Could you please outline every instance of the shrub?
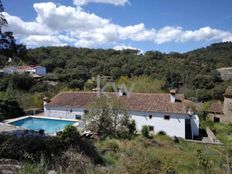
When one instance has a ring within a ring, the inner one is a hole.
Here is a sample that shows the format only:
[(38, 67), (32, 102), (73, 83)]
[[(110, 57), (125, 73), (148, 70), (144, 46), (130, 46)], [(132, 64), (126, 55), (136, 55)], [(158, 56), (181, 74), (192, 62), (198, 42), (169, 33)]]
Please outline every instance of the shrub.
[(58, 136), (51, 137), (47, 137), (43, 135), (39, 135), (38, 133), (22, 136), (24, 137), (8, 136), (0, 135), (0, 158), (6, 158), (11, 159), (22, 160), (35, 163), (40, 161), (43, 156), (47, 162), (48, 160), (51, 164), (55, 163), (55, 160), (61, 156), (65, 151), (71, 148), (75, 149), (78, 153), (83, 153), (87, 156), (96, 164), (103, 163), (103, 159), (98, 153), (93, 143), (85, 139), (80, 138), (79, 134), (75, 127), (69, 126), (65, 128), (64, 132), (60, 132)]
[(179, 138), (175, 136), (173, 138), (173, 142), (175, 143), (179, 143)]
[(149, 130), (148, 126), (143, 126), (142, 129), (142, 135), (147, 138), (149, 138)]
[(159, 130), (158, 135), (162, 135), (162, 136), (166, 135), (166, 132), (164, 131), (160, 131)]
[(103, 144), (103, 147), (106, 148), (111, 148), (115, 150), (117, 150), (119, 147), (118, 141), (114, 139), (106, 139)]
[(24, 164), (21, 169), (20, 168), (19, 174), (43, 174), (47, 173), (45, 169), (44, 168), (43, 164), (32, 164), (26, 163), (28, 164)]
[(64, 144), (67, 147), (71, 146), (75, 146), (78, 142), (80, 138), (80, 134), (79, 133), (75, 127), (71, 125), (67, 125), (69, 126), (66, 126), (64, 130), (62, 130), (64, 131), (58, 134), (58, 135), (61, 139), (61, 140)]
[(135, 120), (132, 120), (130, 124), (128, 125), (129, 131), (130, 134), (134, 135), (136, 132), (136, 124)]

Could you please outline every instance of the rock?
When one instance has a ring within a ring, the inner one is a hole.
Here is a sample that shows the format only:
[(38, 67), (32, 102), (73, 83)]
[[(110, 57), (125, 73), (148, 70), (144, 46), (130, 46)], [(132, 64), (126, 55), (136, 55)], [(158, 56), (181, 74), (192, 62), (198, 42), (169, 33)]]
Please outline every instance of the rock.
[(18, 161), (9, 159), (0, 159), (0, 174), (17, 174), (19, 171), (21, 167), (20, 163)]

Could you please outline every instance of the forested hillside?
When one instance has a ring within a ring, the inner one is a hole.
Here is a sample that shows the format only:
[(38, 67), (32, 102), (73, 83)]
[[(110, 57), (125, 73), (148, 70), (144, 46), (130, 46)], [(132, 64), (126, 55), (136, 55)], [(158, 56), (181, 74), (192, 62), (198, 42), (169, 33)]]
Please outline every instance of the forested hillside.
[[(0, 55), (0, 67), (15, 65), (44, 65), (47, 69), (48, 73), (43, 82), (37, 83), (30, 82), (26, 77), (27, 86), (23, 85), (24, 77), (12, 76), (14, 77), (5, 76), (1, 78), (0, 91), (15, 91), (11, 88), (17, 89), (13, 96), (19, 95), (22, 101), (21, 91), (32, 92), (47, 93), (52, 90), (58, 91), (63, 88), (78, 90), (90, 90), (96, 86), (96, 76), (99, 75), (108, 79), (114, 80), (118, 83), (135, 84), (135, 88), (136, 92), (163, 92), (167, 91), (171, 88), (177, 88), (181, 92), (185, 93), (186, 97), (194, 100), (203, 101), (214, 99), (223, 99), (223, 93), (225, 89), (231, 82), (230, 80), (224, 81), (220, 78), (220, 74), (215, 70), (218, 68), (232, 66), (232, 42), (214, 44), (208, 47), (181, 54), (173, 52), (168, 54), (155, 51), (149, 51), (143, 54), (139, 54), (139, 51), (129, 50), (118, 51), (111, 49), (94, 49), (67, 47), (45, 47), (27, 50), (21, 45), (16, 48), (17, 51), (2, 51)], [(46, 80), (53, 80), (54, 78), (60, 82), (58, 86), (54, 87), (46, 83)], [(13, 62), (8, 62), (8, 57), (12, 57)], [(26, 108), (25, 102), (21, 102)], [(29, 105), (34, 102), (29, 101)], [(23, 95), (25, 97), (28, 95)], [(41, 103), (35, 105), (40, 105)]]

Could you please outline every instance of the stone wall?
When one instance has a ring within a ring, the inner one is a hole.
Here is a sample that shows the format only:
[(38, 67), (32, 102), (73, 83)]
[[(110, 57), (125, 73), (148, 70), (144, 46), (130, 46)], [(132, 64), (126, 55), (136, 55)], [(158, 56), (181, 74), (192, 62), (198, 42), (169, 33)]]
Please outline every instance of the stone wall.
[(226, 118), (227, 116), (227, 120), (231, 120), (232, 122), (232, 98), (225, 97), (224, 100), (224, 106), (223, 111)]

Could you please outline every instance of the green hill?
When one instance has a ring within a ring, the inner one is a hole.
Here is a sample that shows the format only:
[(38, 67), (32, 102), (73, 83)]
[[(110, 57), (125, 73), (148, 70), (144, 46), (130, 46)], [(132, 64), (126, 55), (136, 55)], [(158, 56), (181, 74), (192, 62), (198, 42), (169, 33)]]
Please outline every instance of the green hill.
[[(82, 89), (88, 89), (87, 81), (98, 75), (107, 76), (111, 77), (114, 81), (125, 75), (128, 79), (140, 76), (141, 78), (144, 76), (159, 80), (165, 83), (161, 86), (162, 90), (167, 90), (171, 88), (175, 88), (179, 89), (179, 92), (184, 92), (188, 98), (195, 98), (201, 101), (213, 99), (222, 99), (222, 95), (225, 89), (231, 82), (230, 80), (223, 81), (220, 76), (220, 73), (215, 69), (219, 68), (232, 66), (232, 42), (227, 42), (225, 43), (221, 43), (213, 44), (210, 46), (185, 53), (162, 53), (158, 51), (149, 51), (143, 54), (139, 54), (139, 51), (133, 50), (128, 50), (118, 51), (111, 49), (94, 49), (67, 47), (45, 47), (33, 49), (28, 49), (26, 53), (15, 56), (13, 64), (37, 64), (45, 66), (50, 74), (47, 78), (56, 78), (68, 88), (84, 90)], [(5, 57), (3, 52), (0, 56), (1, 59), (0, 66), (4, 66), (8, 65), (6, 55)], [(143, 92), (149, 92), (148, 90), (139, 88)], [(91, 87), (97, 85), (92, 83)]]

